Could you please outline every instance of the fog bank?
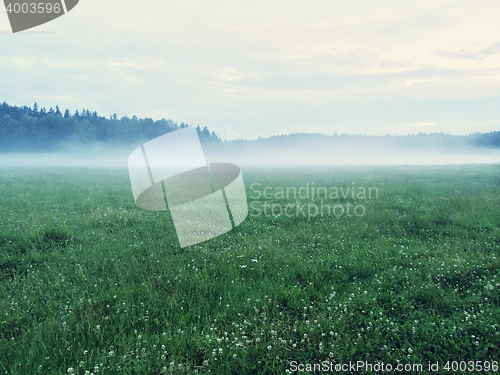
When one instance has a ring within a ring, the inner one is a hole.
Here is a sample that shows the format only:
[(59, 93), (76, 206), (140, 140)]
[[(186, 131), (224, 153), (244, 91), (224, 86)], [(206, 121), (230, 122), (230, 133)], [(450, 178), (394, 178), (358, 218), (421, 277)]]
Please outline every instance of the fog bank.
[[(222, 162), (231, 163), (241, 166), (263, 167), (324, 166), (360, 165), (441, 165), (464, 164), (500, 164), (500, 149), (485, 149), (456, 151), (448, 150), (426, 150), (422, 151), (410, 150), (406, 151), (394, 149), (332, 150), (312, 150), (304, 151), (291, 149), (267, 150), (240, 150), (204, 149), (207, 162)], [(0, 153), (0, 168), (31, 167), (35, 168), (54, 167), (118, 168), (128, 168), (128, 158), (133, 149), (116, 149), (107, 151), (68, 153)]]

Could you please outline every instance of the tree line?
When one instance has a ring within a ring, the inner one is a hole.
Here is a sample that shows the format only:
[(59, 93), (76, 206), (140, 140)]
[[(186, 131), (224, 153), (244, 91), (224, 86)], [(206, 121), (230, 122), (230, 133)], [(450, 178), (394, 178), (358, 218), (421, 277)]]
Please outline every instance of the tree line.
[[(120, 118), (115, 114), (107, 118), (85, 109), (71, 113), (67, 108), (63, 113), (57, 106), (48, 110), (41, 108), (35, 103), (32, 108), (27, 106), (17, 107), (4, 102), (0, 106), (0, 152), (17, 151), (44, 151), (55, 150), (69, 144), (90, 144), (96, 142), (118, 144), (135, 144), (155, 138), (169, 132), (191, 126), (182, 122), (179, 126), (175, 121), (163, 119), (155, 121), (150, 118), (141, 118), (124, 116)], [(327, 147), (337, 144), (356, 144), (360, 145), (381, 144), (393, 146), (404, 146), (429, 148), (442, 147), (465, 147), (470, 146), (494, 148), (500, 148), (500, 130), (487, 133), (475, 133), (467, 135), (452, 135), (447, 133), (415, 134), (400, 136), (370, 136), (358, 134), (336, 134), (332, 135), (301, 133), (274, 136), (264, 139), (250, 140), (237, 140), (225, 143), (225, 149), (239, 150), (258, 145), (262, 147), (291, 147), (308, 144), (313, 148), (323, 145)], [(214, 132), (210, 132), (206, 126), (202, 129), (196, 126), (201, 142), (206, 145), (218, 148), (222, 141)]]
[[(120, 118), (115, 114), (107, 118), (85, 109), (72, 113), (67, 109), (63, 111), (57, 106), (48, 110), (41, 108), (35, 103), (32, 107), (24, 106), (20, 107), (11, 106), (5, 102), (0, 105), (0, 151), (16, 151), (20, 150), (33, 151), (42, 151), (55, 150), (69, 143), (87, 144), (95, 142), (122, 144), (131, 144), (146, 141), (157, 137), (169, 132), (191, 126), (182, 122), (179, 126), (175, 121), (163, 119), (155, 121), (150, 118), (141, 118), (124, 116)], [(217, 143), (222, 141), (213, 131), (211, 132), (205, 127), (196, 126), (201, 143)]]
[(231, 147), (236, 148), (242, 148), (254, 144), (258, 144), (264, 147), (285, 147), (287, 148), (302, 145), (310, 145), (314, 147), (321, 145), (342, 145), (356, 144), (362, 146), (379, 145), (422, 148), (451, 147), (451, 148), (472, 146), (477, 147), (500, 148), (500, 131), (493, 131), (488, 133), (482, 133), (478, 132), (466, 135), (455, 135), (447, 133), (423, 133), (404, 135), (389, 135), (377, 136), (362, 134), (341, 134), (327, 135), (319, 133), (295, 133), (283, 135), (277, 135), (266, 138), (260, 138), (252, 141), (239, 139), (231, 142)]

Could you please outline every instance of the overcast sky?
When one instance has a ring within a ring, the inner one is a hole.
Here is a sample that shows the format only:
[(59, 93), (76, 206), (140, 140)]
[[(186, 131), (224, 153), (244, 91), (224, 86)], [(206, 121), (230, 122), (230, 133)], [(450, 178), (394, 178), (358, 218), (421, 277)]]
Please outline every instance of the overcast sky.
[(87, 108), (107, 117), (112, 114), (168, 119), (207, 127), (225, 139), (265, 137), (296, 132), (398, 134), (445, 132), (460, 134), (500, 130), (500, 4), (499, 0), (465, 1), (272, 1), (214, 1), (80, 0), (79, 4), (68, 14), (42, 26), (17, 34), (11, 33), (6, 12), (0, 11), (0, 100), (13, 105), (31, 105), (35, 102), (48, 108), (57, 105), (72, 110)]

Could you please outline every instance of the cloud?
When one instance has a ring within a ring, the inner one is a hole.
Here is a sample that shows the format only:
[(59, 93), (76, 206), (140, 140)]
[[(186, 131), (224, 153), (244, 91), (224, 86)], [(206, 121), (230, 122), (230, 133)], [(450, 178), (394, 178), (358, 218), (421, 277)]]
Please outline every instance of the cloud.
[(478, 60), (482, 60), (486, 57), (495, 55), (500, 53), (500, 42), (492, 44), (485, 48), (476, 52), (468, 51), (461, 49), (455, 52), (448, 51), (442, 50), (433, 51), (432, 54), (437, 56), (441, 56), (456, 59), (465, 59)]
[(419, 123), (408, 123), (403, 126), (414, 127), (431, 126), (435, 126), (436, 124), (437, 123), (429, 122), (423, 122)]
[(477, 53), (472, 52), (461, 49), (460, 51), (454, 52), (441, 50), (435, 51), (432, 52), (433, 55), (446, 57), (456, 59), (465, 59), (482, 60), (482, 57), (479, 57)]
[(333, 91), (344, 90), (378, 90), (390, 87), (410, 86), (419, 83), (437, 81), (441, 78), (455, 79), (459, 79), (463, 80), (471, 77), (472, 72), (463, 72), (458, 70), (434, 68), (429, 68), (425, 69), (410, 69), (398, 72), (369, 73), (365, 74), (361, 72), (355, 73), (341, 73), (291, 74), (284, 73), (278, 74), (267, 74), (260, 77), (246, 77), (233, 80), (232, 84), (237, 86), (263, 89), (300, 90), (329, 90)]
[(487, 47), (484, 49), (478, 52), (479, 55), (488, 56), (490, 56), (495, 55), (500, 53), (500, 42), (498, 42), (493, 44), (492, 44)]

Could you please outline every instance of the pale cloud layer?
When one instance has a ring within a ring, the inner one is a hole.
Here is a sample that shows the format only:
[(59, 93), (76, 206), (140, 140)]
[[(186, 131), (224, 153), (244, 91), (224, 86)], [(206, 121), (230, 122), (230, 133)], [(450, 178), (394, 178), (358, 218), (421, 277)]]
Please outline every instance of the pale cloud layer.
[(295, 132), (398, 134), (425, 132), (447, 132), (458, 134), (498, 130), (500, 123), (500, 4), (497, 0), (476, 2), (448, 1), (363, 1), (351, 2), (325, 1), (254, 1), (250, 2), (218, 1), (190, 1), (176, 2), (113, 0), (102, 2), (95, 0), (81, 0), (78, 6), (65, 16), (27, 32), (10, 35), (6, 13), (0, 11), (0, 100), (19, 105), (37, 103), (47, 107), (58, 105), (72, 110), (88, 108), (107, 116), (112, 114), (170, 119), (208, 127), (224, 138), (252, 138)]

